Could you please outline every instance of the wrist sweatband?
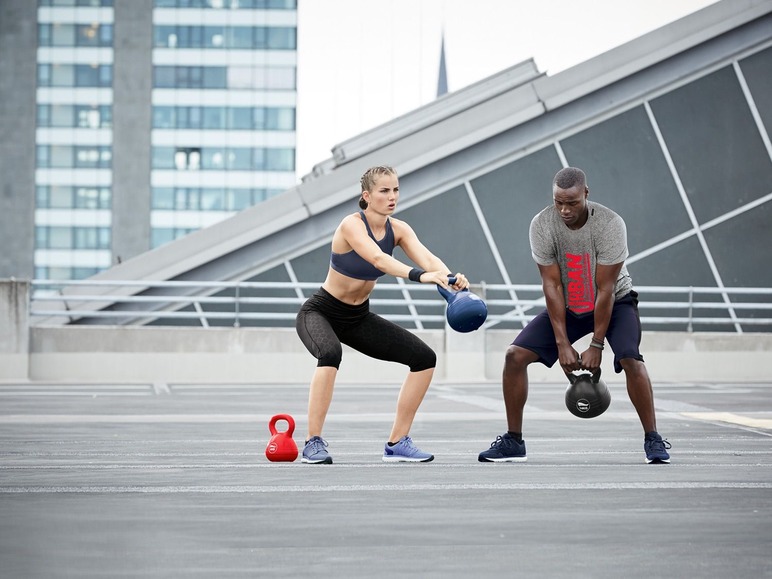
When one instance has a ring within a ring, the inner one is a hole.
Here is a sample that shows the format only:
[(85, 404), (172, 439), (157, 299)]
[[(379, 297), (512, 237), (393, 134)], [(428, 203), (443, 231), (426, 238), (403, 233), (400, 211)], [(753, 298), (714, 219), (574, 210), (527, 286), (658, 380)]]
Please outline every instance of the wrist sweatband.
[(423, 270), (418, 268), (414, 268), (409, 271), (408, 277), (410, 281), (419, 282), (420, 284), (420, 278), (422, 274), (427, 273)]

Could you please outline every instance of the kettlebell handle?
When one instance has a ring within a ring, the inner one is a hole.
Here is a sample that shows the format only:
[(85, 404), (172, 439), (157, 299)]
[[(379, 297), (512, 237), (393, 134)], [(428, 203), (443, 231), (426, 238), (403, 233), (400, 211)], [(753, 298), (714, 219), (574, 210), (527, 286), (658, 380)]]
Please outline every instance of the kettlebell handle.
[(269, 422), (269, 430), (272, 435), (276, 435), (277, 431), (275, 426), (278, 421), (283, 420), (288, 423), (288, 429), (285, 431), (287, 436), (291, 437), (293, 435), (295, 428), (295, 422), (291, 415), (285, 414), (279, 414), (272, 417)]
[[(467, 288), (454, 293), (445, 289), (445, 288), (437, 284), (437, 288), (440, 294), (444, 297), (446, 301), (450, 302), (454, 297), (458, 293), (465, 291), (469, 291), (469, 289)], [(451, 274), (448, 274), (448, 283), (451, 285), (457, 282), (457, 278)]]
[[(596, 384), (599, 382), (601, 375), (601, 370), (599, 367), (596, 372), (591, 374), (591, 379), (594, 384)], [(577, 375), (572, 372), (567, 374), (568, 377), (571, 384), (574, 384), (582, 375)]]

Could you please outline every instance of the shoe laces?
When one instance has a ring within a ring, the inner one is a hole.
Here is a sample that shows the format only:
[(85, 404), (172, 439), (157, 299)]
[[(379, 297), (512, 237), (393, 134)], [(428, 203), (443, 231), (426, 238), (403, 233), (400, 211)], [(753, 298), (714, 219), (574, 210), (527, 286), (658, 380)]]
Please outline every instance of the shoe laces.
[(497, 436), (495, 441), (491, 443), (490, 447), (493, 448), (498, 448), (505, 445), (507, 443), (506, 442), (501, 435)]
[(402, 441), (401, 445), (404, 449), (403, 454), (408, 456), (412, 456), (421, 451), (417, 448), (414, 444), (410, 436), (405, 436)]
[(671, 448), (671, 444), (668, 440), (660, 438), (652, 438), (647, 440), (647, 444), (651, 450), (659, 451), (663, 451)]
[(329, 444), (320, 437), (316, 436), (309, 440), (307, 444), (310, 445), (310, 454), (314, 454), (323, 450)]

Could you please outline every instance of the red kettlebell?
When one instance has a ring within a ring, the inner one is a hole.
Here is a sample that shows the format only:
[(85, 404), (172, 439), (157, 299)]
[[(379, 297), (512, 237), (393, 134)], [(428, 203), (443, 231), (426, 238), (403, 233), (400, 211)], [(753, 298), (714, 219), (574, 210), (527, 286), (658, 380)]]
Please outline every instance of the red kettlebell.
[[(265, 453), (269, 461), (276, 462), (292, 462), (298, 457), (298, 448), (292, 437), (295, 427), (294, 419), (289, 414), (280, 414), (272, 417), (269, 423), (269, 429), (272, 435), (266, 448)], [(281, 432), (277, 432), (275, 425), (278, 420), (285, 420), (288, 424), (288, 430)]]

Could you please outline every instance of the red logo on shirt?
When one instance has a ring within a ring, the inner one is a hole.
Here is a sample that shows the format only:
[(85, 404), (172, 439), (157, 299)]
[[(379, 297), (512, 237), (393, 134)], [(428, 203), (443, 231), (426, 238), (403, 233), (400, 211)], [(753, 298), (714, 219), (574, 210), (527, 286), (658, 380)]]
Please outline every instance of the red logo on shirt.
[(578, 314), (589, 312), (594, 310), (594, 281), (592, 276), (590, 255), (587, 253), (580, 255), (567, 253), (565, 256), (566, 260), (568, 283), (566, 290), (567, 296), (567, 305), (570, 310)]

